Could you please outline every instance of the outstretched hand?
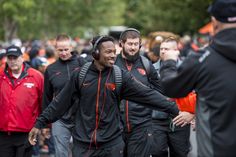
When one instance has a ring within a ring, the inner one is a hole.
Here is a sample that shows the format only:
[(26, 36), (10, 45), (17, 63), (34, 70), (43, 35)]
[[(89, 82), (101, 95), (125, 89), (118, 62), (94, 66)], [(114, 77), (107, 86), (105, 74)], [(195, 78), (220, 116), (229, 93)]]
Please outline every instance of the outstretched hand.
[(35, 145), (37, 141), (37, 135), (38, 135), (40, 130), (34, 127), (34, 128), (31, 129), (30, 134), (29, 132), (28, 140), (31, 145)]
[(177, 126), (181, 126), (182, 127), (188, 124), (193, 120), (195, 115), (188, 112), (182, 111), (184, 112), (180, 112), (178, 116), (177, 116), (173, 119), (173, 123)]

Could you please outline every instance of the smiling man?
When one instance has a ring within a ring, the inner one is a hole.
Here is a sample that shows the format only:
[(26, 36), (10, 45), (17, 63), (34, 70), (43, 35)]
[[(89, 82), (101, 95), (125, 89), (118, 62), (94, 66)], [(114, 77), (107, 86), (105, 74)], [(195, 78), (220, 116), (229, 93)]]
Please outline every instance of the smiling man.
[[(34, 128), (31, 131), (29, 135), (29, 140), (31, 144), (35, 144), (35, 140), (40, 128), (49, 122), (53, 122), (62, 116), (70, 107), (70, 103), (75, 94), (79, 99), (75, 117), (75, 126), (73, 134), (73, 155), (76, 157), (87, 157), (85, 156), (94, 157), (100, 156), (107, 157), (123, 157), (123, 153), (124, 143), (121, 134), (121, 125), (119, 107), (119, 102), (122, 98), (133, 101), (140, 102), (144, 105), (153, 108), (157, 108), (161, 110), (169, 112), (174, 115), (178, 115), (179, 112), (176, 106), (167, 102), (165, 98), (159, 93), (136, 81), (128, 72), (122, 71), (117, 67), (120, 73), (120, 88), (116, 85), (115, 68), (114, 64), (116, 56), (116, 51), (114, 41), (114, 39), (108, 36), (104, 36), (100, 37), (95, 37), (92, 42), (93, 46), (93, 50), (92, 54), (94, 59), (85, 73), (83, 70), (87, 63), (82, 67), (80, 72), (74, 72), (70, 80), (40, 116), (37, 121)], [(81, 80), (81, 74), (85, 75), (83, 80)]]

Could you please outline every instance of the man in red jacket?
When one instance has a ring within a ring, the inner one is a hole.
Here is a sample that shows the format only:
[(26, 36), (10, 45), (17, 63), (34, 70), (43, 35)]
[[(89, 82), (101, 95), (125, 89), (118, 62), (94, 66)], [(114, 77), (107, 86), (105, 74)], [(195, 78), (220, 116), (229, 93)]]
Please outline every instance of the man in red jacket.
[(7, 64), (4, 70), (0, 74), (0, 113), (1, 117), (0, 124), (0, 157), (31, 157), (32, 153), (31, 152), (32, 148), (28, 142), (27, 138), (29, 132), (33, 126), (41, 110), (41, 104), (43, 89), (43, 75), (39, 71), (35, 70), (24, 63), (23, 58), (22, 52), (20, 48), (16, 46), (11, 46), (6, 49), (7, 60)]

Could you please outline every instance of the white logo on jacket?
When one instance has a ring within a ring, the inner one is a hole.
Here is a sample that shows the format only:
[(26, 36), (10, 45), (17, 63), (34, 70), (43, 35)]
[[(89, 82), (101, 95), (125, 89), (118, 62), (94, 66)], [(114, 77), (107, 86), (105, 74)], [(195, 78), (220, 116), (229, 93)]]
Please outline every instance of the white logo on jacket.
[(210, 54), (210, 51), (207, 50), (199, 59), (199, 61), (200, 63), (204, 61)]
[(28, 88), (32, 88), (34, 85), (34, 83), (24, 83), (24, 87), (25, 86)]

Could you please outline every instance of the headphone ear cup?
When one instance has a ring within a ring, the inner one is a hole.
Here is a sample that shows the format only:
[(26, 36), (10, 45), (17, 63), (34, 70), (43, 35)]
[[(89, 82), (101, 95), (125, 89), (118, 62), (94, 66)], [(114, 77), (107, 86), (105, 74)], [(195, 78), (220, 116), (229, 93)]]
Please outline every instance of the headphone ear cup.
[(93, 59), (99, 60), (99, 50), (97, 49), (93, 51), (92, 56), (95, 58)]
[(98, 49), (95, 51), (96, 57), (96, 59), (99, 60), (100, 53)]

